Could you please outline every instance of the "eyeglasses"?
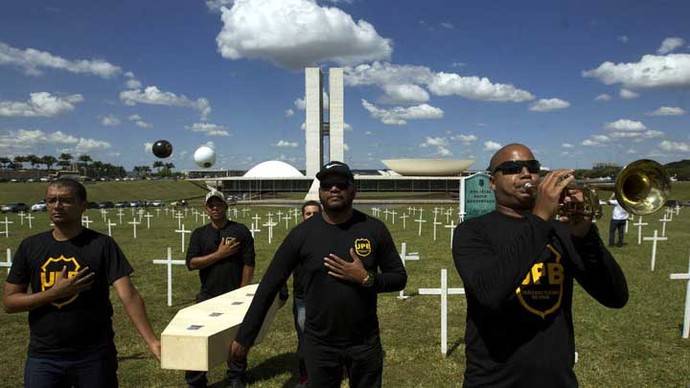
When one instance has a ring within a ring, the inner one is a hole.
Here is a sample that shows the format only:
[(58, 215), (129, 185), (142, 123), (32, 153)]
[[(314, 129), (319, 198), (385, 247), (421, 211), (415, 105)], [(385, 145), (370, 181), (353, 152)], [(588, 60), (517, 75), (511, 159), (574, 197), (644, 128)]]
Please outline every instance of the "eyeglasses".
[(341, 190), (345, 190), (349, 188), (350, 186), (350, 182), (346, 180), (345, 181), (341, 180), (336, 180), (338, 181), (321, 181), (320, 184), (320, 188), (323, 190), (328, 190), (332, 188), (334, 186)]
[(526, 167), (531, 174), (539, 174), (541, 165), (539, 161), (535, 160), (514, 160), (504, 162), (494, 168), (491, 173), (495, 174), (497, 171), (501, 171), (505, 175), (510, 175), (519, 173)]

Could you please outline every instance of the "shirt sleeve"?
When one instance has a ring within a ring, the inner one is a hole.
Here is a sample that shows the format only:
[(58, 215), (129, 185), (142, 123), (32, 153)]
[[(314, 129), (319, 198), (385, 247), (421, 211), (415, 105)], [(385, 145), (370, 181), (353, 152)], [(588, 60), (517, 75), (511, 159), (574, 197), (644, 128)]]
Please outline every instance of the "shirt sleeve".
[(255, 267), (255, 252), (254, 239), (249, 231), (245, 226), (243, 231), (245, 236), (244, 238), (242, 252), (242, 258), (244, 265)]
[(267, 313), (281, 287), (283, 287), (292, 272), (299, 262), (299, 252), (295, 245), (296, 236), (295, 229), (292, 230), (277, 250), (258, 287), (255, 295), (236, 336), (236, 341), (246, 347), (252, 346), (260, 330)]
[(107, 244), (105, 253), (106, 257), (106, 264), (105, 268), (106, 272), (106, 278), (110, 285), (112, 284), (121, 277), (128, 276), (134, 271), (124, 254), (115, 241), (111, 238), (106, 236), (107, 240)]
[(197, 257), (201, 255), (201, 244), (200, 239), (201, 229), (197, 228), (191, 234), (187, 251), (186, 259), (185, 259), (188, 270), (194, 270), (190, 266), (191, 258)]
[(12, 260), (12, 264), (8, 275), (6, 281), (13, 284), (29, 284), (31, 280), (31, 270), (29, 267), (27, 257), (29, 256), (26, 251), (26, 239), (20, 243), (20, 244)]
[(613, 308), (621, 308), (626, 304), (629, 296), (626, 279), (622, 270), (601, 240), (596, 225), (593, 225), (587, 235), (582, 238), (573, 237), (572, 240), (577, 254), (573, 259), (575, 273), (574, 277), (583, 288), (602, 305)]
[(452, 252), (455, 266), (462, 279), (468, 295), (473, 298), (481, 305), (490, 310), (499, 311), (505, 302), (514, 296), (515, 290), (520, 284), (531, 267), (538, 259), (540, 253), (546, 245), (550, 234), (553, 230), (553, 226), (548, 222), (530, 214), (525, 217), (527, 222), (513, 227), (517, 229), (512, 241), (504, 246), (497, 246), (493, 245), (482, 229), (482, 224), (470, 221), (461, 224), (455, 229)]
[(389, 292), (402, 290), (406, 286), (407, 274), (401, 259), (391, 235), (385, 225), (381, 224), (381, 229), (379, 239), (379, 248), (382, 253), (381, 257), (378, 263), (380, 273), (376, 275), (375, 280), (374, 287), (377, 292)]

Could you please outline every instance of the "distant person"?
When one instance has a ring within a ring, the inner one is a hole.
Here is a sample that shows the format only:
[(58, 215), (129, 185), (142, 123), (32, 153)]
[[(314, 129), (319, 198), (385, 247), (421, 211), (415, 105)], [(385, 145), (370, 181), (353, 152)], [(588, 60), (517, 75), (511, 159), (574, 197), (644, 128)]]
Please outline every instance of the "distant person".
[[(566, 188), (573, 179), (573, 170), (553, 170), (539, 182), (540, 165), (529, 148), (520, 144), (509, 144), (496, 152), (490, 160), (490, 184), (496, 198), (496, 210), (460, 224), (455, 228), (452, 253), (455, 265), (463, 281), (467, 298), (467, 314), (465, 335), (466, 353), (464, 387), (576, 387), (578, 383), (573, 369), (575, 349), (572, 304), (574, 279), (602, 305), (612, 308), (624, 307), (628, 299), (627, 285), (623, 272), (603, 243), (590, 217), (577, 216), (554, 218), (558, 211), (561, 194), (565, 191), (565, 201), (582, 202), (582, 191)], [(536, 187), (536, 193), (526, 187), (526, 182)]]
[[(251, 282), (254, 273), (255, 259), (254, 241), (250, 232), (245, 225), (229, 220), (227, 216), (227, 204), (224, 196), (220, 191), (212, 190), (205, 195), (204, 208), (210, 219), (210, 223), (195, 229), (190, 238), (186, 259), (188, 270), (198, 270), (202, 288), (196, 298), (196, 303), (218, 296), (247, 285)], [(228, 361), (228, 369), (225, 376), (232, 388), (245, 387), (247, 362), (246, 358), (236, 358)], [(199, 371), (187, 371), (184, 376), (189, 387), (207, 387), (206, 373)]]
[[(300, 388), (307, 387), (309, 383), (306, 365), (304, 360), (303, 339), (304, 330), (305, 326), (306, 312), (304, 297), (304, 287), (302, 277), (302, 267), (300, 263), (295, 269), (293, 275), (293, 311), (295, 326), (298, 338), (298, 346), (297, 350), (299, 377), (296, 388)], [(321, 212), (321, 204), (317, 201), (311, 200), (305, 202), (301, 208), (302, 220), (305, 221)]]
[(323, 209), (320, 214), (314, 216), (292, 229), (277, 251), (261, 282), (247, 314), (232, 345), (232, 357), (243, 358), (254, 343), (267, 312), (280, 288), (298, 265), (302, 265), (306, 316), (304, 336), (304, 356), (309, 379), (309, 386), (321, 388), (340, 387), (343, 376), (343, 366), (347, 370), (350, 386), (363, 388), (380, 387), (383, 368), (383, 352), (380, 340), (377, 312), (377, 293), (397, 291), (405, 287), (407, 276), (390, 233), (381, 221), (356, 210), (351, 207), (356, 194), (353, 174), (346, 164), (334, 161), (323, 166), (317, 176), (320, 181), (319, 196)]
[(160, 343), (150, 325), (143, 300), (130, 280), (133, 269), (113, 238), (81, 226), (81, 217), (87, 206), (87, 194), (83, 184), (71, 179), (61, 177), (48, 185), (45, 199), (48, 215), (54, 226), (52, 230), (28, 237), (20, 243), (4, 287), (3, 303), (6, 313), (28, 312), (30, 339), (24, 377), (24, 387), (118, 387), (117, 371), (118, 365), (112, 322), (113, 309), (109, 297), (109, 285), (113, 286), (128, 316), (154, 356), (160, 360)]
[(613, 199), (608, 202), (614, 206), (610, 223), (609, 228), (609, 241), (608, 246), (613, 248), (615, 241), (615, 236), (617, 232), (618, 237), (618, 241), (615, 245), (619, 247), (622, 247), (624, 243), (624, 236), (625, 226), (628, 221), (629, 215), (626, 210), (622, 207), (616, 199)]

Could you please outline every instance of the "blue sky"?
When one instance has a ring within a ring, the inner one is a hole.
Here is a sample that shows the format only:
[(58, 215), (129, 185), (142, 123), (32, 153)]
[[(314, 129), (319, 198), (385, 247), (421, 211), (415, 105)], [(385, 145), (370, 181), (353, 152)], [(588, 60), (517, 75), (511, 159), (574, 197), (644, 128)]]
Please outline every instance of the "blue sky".
[(196, 168), (190, 156), (199, 145), (212, 144), (219, 158), (215, 168), (246, 169), (264, 160), (279, 159), (304, 169), (304, 111), (300, 103), (304, 93), (304, 65), (345, 66), (346, 161), (356, 168), (382, 168), (381, 159), (409, 157), (475, 159), (474, 168), (483, 168), (498, 146), (520, 141), (532, 147), (544, 166), (589, 168), (595, 162), (624, 163), (644, 157), (666, 162), (690, 158), (690, 4), (686, 1), (548, 1), (530, 2), (496, 1), (229, 0), (185, 1), (6, 1), (0, 11), (0, 155), (86, 153), (96, 159), (130, 167), (155, 161), (147, 146), (158, 139), (168, 139), (176, 149), (171, 161), (181, 170)]

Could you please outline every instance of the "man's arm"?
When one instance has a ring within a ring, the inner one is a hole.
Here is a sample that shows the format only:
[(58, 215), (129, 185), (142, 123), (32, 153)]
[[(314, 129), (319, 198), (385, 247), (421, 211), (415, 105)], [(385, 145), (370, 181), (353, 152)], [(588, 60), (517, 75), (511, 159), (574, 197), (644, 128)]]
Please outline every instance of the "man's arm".
[(158, 360), (160, 360), (161, 347), (160, 342), (152, 330), (146, 311), (144, 302), (141, 296), (130, 280), (129, 276), (123, 276), (116, 280), (113, 285), (124, 307), (127, 314), (137, 330), (146, 343), (149, 349)]
[(66, 267), (63, 267), (62, 272), (56, 278), (55, 285), (51, 288), (45, 291), (32, 293), (28, 293), (28, 284), (17, 284), (6, 282), (4, 287), (3, 298), (4, 309), (6, 313), (14, 313), (28, 311), (53, 302), (57, 300), (70, 297), (83, 291), (91, 287), (94, 281), (95, 273), (91, 272), (88, 267), (85, 267), (77, 273), (77, 275), (71, 278), (67, 277)]
[(254, 270), (254, 266), (250, 266), (245, 264), (243, 267), (242, 274), (242, 278), (241, 282), (240, 287), (243, 287), (251, 283), (251, 282), (253, 278)]
[(378, 264), (381, 272), (376, 274), (373, 287), (378, 292), (385, 292), (398, 291), (405, 288), (407, 280), (407, 274), (389, 230), (383, 226), (383, 230), (380, 239), (380, 243), (382, 251), (381, 259)]
[(585, 236), (580, 238), (573, 236), (572, 240), (581, 261), (574, 258), (573, 263), (575, 267), (575, 278), (591, 296), (604, 306), (612, 308), (622, 308), (627, 303), (629, 295), (626, 281), (623, 271), (600, 239), (597, 227), (594, 224)]
[(188, 268), (191, 270), (196, 270), (205, 268), (221, 260), (237, 253), (240, 248), (240, 242), (236, 240), (233, 240), (229, 243), (225, 243), (225, 241), (221, 241), (216, 251), (206, 255), (191, 257), (188, 261)]
[(492, 246), (490, 241), (486, 239), (478, 229), (479, 223), (461, 223), (454, 232), (453, 248), (452, 252), (455, 265), (466, 289), (483, 307), (496, 311), (500, 310), (504, 302), (514, 295), (515, 290), (520, 284), (548, 242), (549, 235), (553, 230), (553, 226), (549, 223), (536, 216), (528, 214), (526, 218), (528, 222), (521, 225), (515, 225), (515, 236), (510, 243), (504, 246)]

